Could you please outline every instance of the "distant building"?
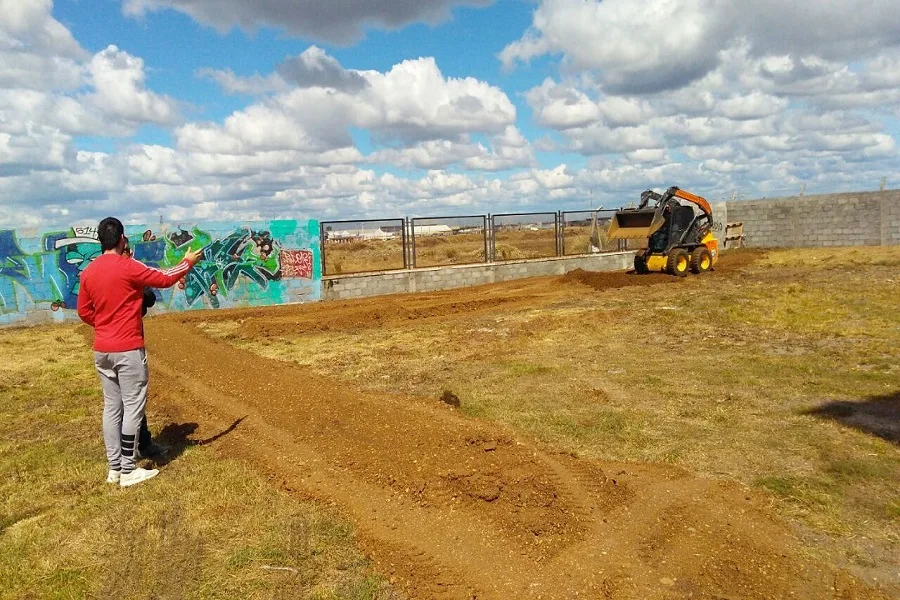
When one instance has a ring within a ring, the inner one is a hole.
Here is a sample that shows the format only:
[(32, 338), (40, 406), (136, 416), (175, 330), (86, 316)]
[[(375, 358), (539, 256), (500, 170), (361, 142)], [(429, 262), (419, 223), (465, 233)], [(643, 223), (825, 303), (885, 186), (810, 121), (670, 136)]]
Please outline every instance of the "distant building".
[(444, 235), (451, 235), (454, 231), (449, 225), (416, 225), (414, 229), (414, 234), (417, 236)]
[(395, 238), (400, 235), (400, 231), (386, 231), (381, 228), (375, 229), (358, 229), (334, 230), (326, 232), (326, 240), (331, 241), (375, 240), (385, 240)]

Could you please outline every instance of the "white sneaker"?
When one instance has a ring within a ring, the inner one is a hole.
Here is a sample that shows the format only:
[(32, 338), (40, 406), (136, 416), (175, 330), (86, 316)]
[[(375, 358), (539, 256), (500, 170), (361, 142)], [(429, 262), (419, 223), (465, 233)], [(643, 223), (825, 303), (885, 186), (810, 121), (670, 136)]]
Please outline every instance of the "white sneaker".
[(160, 472), (156, 469), (151, 469), (137, 468), (130, 473), (126, 474), (125, 473), (121, 474), (119, 483), (121, 487), (128, 487), (143, 482), (156, 476)]
[(110, 470), (107, 477), (106, 482), (112, 484), (117, 484), (120, 482), (120, 478), (121, 474), (120, 471)]

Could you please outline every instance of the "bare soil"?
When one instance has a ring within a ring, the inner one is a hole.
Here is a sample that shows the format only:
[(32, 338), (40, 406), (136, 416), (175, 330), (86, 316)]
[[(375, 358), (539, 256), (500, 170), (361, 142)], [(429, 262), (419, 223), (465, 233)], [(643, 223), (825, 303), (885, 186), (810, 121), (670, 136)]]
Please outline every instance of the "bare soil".
[[(272, 338), (315, 330), (356, 330), (409, 319), (444, 319), (501, 306), (529, 306), (536, 298), (547, 299), (568, 286), (678, 285), (675, 277), (582, 273), (439, 293), (261, 310), (179, 315), (149, 319), (146, 326), (154, 379), (152, 404), (198, 420), (204, 433), (240, 424), (217, 442), (221, 452), (250, 460), (284, 488), (300, 496), (334, 504), (356, 524), (359, 541), (381, 571), (413, 598), (576, 598), (644, 599), (667, 598), (886, 598), (843, 571), (813, 559), (789, 528), (774, 516), (764, 495), (736, 483), (699, 478), (672, 466), (587, 461), (525, 440), (494, 424), (466, 417), (438, 400), (362, 391), (317, 375), (298, 365), (263, 358), (202, 333), (195, 325), (203, 320), (237, 321), (241, 334)], [(742, 261), (753, 261), (753, 253), (738, 253), (709, 277), (739, 277)]]

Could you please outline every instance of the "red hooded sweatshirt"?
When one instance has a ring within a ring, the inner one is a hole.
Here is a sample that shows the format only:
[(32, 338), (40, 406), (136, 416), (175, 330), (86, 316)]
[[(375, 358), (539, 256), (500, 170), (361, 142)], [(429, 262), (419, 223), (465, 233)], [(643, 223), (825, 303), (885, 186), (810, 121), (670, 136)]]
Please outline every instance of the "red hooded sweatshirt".
[(143, 287), (168, 288), (184, 277), (192, 266), (186, 259), (171, 269), (161, 270), (150, 267), (132, 258), (111, 253), (102, 255), (93, 260), (81, 274), (77, 311), (80, 318), (95, 329), (94, 350), (100, 352), (124, 352), (144, 348), (142, 320)]

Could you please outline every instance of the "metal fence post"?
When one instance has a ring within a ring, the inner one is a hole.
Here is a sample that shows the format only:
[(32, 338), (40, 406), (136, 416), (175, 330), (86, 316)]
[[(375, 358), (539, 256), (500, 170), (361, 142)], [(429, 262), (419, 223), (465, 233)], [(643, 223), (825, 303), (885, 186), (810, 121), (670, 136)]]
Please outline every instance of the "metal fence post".
[(556, 253), (556, 257), (564, 256), (564, 224), (562, 218), (562, 211), (557, 211), (555, 218)]
[(404, 217), (401, 223), (401, 241), (403, 257), (403, 268), (408, 269), (409, 262), (408, 261), (407, 236), (407, 232), (408, 218)]
[(493, 218), (491, 214), (485, 216), (484, 224), (485, 246), (485, 263), (492, 263), (494, 259), (494, 237)]
[(411, 217), (410, 222), (410, 236), (411, 242), (410, 246), (411, 250), (411, 264), (413, 269), (417, 268), (416, 259), (416, 246), (415, 223), (416, 219)]
[(321, 271), (323, 276), (327, 275), (326, 268), (326, 240), (325, 223), (320, 221), (319, 227), (320, 237), (320, 253)]

